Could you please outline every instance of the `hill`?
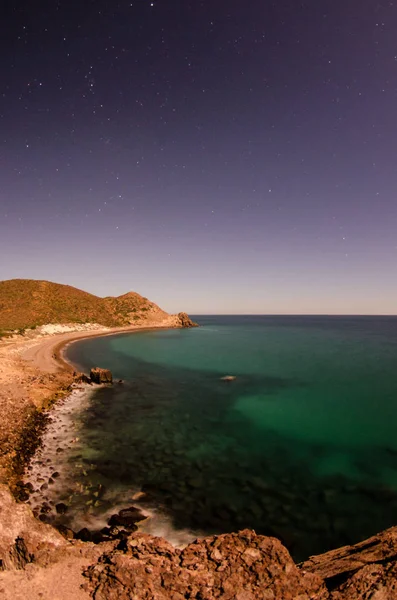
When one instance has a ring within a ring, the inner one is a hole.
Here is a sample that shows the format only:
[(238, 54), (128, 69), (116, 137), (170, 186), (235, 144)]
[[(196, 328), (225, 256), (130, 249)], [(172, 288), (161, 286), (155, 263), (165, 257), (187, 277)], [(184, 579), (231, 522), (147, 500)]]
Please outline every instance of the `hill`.
[(0, 330), (5, 331), (26, 329), (50, 323), (96, 323), (110, 327), (127, 326), (133, 324), (148, 324), (166, 319), (169, 315), (147, 299), (134, 292), (130, 292), (121, 296), (101, 298), (70, 286), (44, 281), (24, 279), (15, 279), (0, 282)]

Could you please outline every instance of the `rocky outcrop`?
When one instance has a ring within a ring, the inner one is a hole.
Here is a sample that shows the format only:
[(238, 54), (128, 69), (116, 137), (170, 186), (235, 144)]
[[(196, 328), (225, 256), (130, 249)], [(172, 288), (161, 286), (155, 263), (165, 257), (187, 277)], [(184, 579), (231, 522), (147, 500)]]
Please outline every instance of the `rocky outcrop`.
[(397, 600), (397, 526), (355, 545), (343, 547), (309, 559), (297, 566), (278, 539), (257, 535), (251, 530), (199, 539), (182, 550), (175, 548), (163, 539), (138, 532), (128, 535), (126, 530), (131, 530), (144, 516), (138, 508), (130, 507), (113, 516), (112, 527), (125, 529), (119, 540), (96, 544), (67, 539), (50, 526), (36, 520), (28, 506), (15, 501), (6, 486), (0, 486), (0, 596), (10, 600), (24, 599), (37, 600), (92, 598), (96, 600), (125, 600), (133, 598), (141, 600), (299, 600)]
[(308, 572), (317, 574), (325, 581), (327, 588), (333, 591), (332, 600), (359, 600), (363, 599), (384, 600), (391, 600), (397, 598), (397, 527), (393, 527), (357, 544), (336, 549), (318, 556), (311, 557), (299, 566), (303, 572)]
[(30, 509), (24, 504), (17, 503), (11, 495), (6, 486), (0, 486), (0, 571), (5, 570), (22, 569), (27, 564), (33, 562), (45, 565), (52, 551), (65, 545), (65, 539), (53, 528), (35, 519)]
[(181, 327), (184, 328), (189, 328), (198, 327), (198, 324), (194, 323), (190, 318), (185, 312), (179, 312), (177, 316)]
[(310, 573), (302, 574), (295, 565), (288, 552), (277, 539), (257, 535), (252, 531), (246, 530), (239, 533), (209, 537), (190, 544), (182, 551), (175, 548), (164, 540), (140, 533), (131, 536), (116, 549), (103, 556), (97, 564), (89, 568), (85, 574), (89, 581), (88, 588), (95, 600), (125, 600), (133, 598), (157, 600), (211, 599), (234, 600), (271, 600), (275, 599), (292, 600), (328, 599), (328, 591), (319, 577)]
[(175, 549), (164, 540), (139, 533), (133, 535), (121, 543), (118, 548), (104, 554), (96, 565), (91, 566), (85, 573), (89, 581), (88, 587), (94, 600), (138, 598), (156, 600), (181, 599), (212, 600), (220, 598), (227, 600), (310, 600), (396, 600), (397, 596), (397, 526), (356, 545), (342, 548), (312, 558), (296, 567), (288, 552), (277, 539), (257, 535), (249, 530), (197, 540), (182, 550)]
[(110, 384), (114, 381), (113, 380), (112, 374), (110, 370), (97, 367), (94, 368), (90, 370), (90, 378), (91, 382), (98, 384)]

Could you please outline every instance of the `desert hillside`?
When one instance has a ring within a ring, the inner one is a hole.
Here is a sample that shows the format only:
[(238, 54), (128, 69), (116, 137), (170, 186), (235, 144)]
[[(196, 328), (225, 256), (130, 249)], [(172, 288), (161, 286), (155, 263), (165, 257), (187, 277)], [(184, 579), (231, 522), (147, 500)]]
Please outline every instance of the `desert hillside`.
[(22, 330), (50, 323), (96, 323), (110, 327), (127, 326), (131, 324), (139, 324), (164, 318), (168, 315), (156, 305), (133, 291), (121, 296), (101, 298), (70, 286), (45, 281), (22, 279), (0, 281), (0, 331)]

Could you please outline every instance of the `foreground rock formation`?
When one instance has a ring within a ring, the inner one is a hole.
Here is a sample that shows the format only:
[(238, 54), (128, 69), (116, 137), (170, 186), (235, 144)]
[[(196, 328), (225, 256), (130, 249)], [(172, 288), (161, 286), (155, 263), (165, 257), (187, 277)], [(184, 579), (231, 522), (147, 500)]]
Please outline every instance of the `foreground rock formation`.
[(397, 526), (354, 546), (345, 547), (314, 557), (299, 565), (295, 565), (289, 553), (277, 539), (258, 535), (249, 530), (197, 540), (182, 550), (176, 549), (163, 539), (137, 532), (118, 541), (95, 544), (66, 539), (50, 526), (36, 521), (27, 505), (16, 503), (6, 486), (0, 486), (0, 597), (9, 600), (29, 599), (34, 600), (75, 600), (92, 598), (96, 600), (182, 600), (186, 599), (209, 600), (395, 600), (397, 596)]
[(257, 598), (268, 599), (279, 598), (285, 600), (319, 598), (328, 598), (328, 593), (322, 580), (314, 574), (304, 574), (299, 571), (288, 552), (277, 539), (257, 535), (248, 529), (239, 533), (210, 537), (190, 544), (182, 551), (174, 548), (166, 541), (143, 534), (134, 534), (117, 549), (103, 556), (98, 563), (87, 570), (86, 575), (89, 580), (88, 588), (95, 600), (128, 600), (132, 598), (160, 600), (170, 599), (181, 600), (188, 598), (206, 600), (221, 598), (225, 600), (252, 600)]

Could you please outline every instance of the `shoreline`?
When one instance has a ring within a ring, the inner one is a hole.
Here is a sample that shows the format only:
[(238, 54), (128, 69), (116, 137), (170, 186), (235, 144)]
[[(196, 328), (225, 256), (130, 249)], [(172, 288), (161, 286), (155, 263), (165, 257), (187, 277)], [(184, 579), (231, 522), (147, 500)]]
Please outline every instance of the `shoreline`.
[[(76, 366), (66, 358), (65, 353), (67, 347), (79, 341), (83, 341), (85, 339), (99, 337), (106, 337), (131, 333), (155, 331), (161, 329), (167, 330), (172, 329), (180, 329), (180, 327), (165, 325), (159, 325), (161, 326), (138, 327), (134, 326), (127, 329), (123, 328), (119, 330), (112, 329), (111, 331), (100, 333), (98, 332), (88, 333), (84, 335), (74, 337), (74, 336), (69, 339), (61, 341), (53, 347), (53, 356), (54, 360), (61, 368), (69, 370), (72, 369), (76, 370)], [(105, 364), (104, 368), (106, 368)]]
[(165, 321), (147, 326), (138, 326), (77, 330), (40, 336), (32, 332), (29, 336), (14, 337), (0, 342), (0, 363), (6, 367), (0, 374), (0, 410), (7, 416), (0, 425), (0, 482), (7, 485), (17, 500), (26, 501), (28, 493), (22, 481), (25, 470), (34, 454), (40, 446), (42, 436), (53, 406), (73, 391), (73, 385), (78, 368), (65, 357), (65, 348), (71, 344), (93, 337), (104, 337), (112, 335), (182, 328), (173, 316)]
[[(276, 538), (259, 535), (248, 529), (242, 531), (197, 539), (183, 550), (176, 549), (162, 537), (140, 532), (129, 534), (121, 545), (117, 540), (94, 543), (64, 537), (53, 527), (35, 518), (25, 501), (16, 503), (10, 494), (10, 480), (4, 486), (0, 476), (0, 592), (9, 600), (23, 599), (29, 596), (32, 600), (75, 599), (87, 600), (97, 595), (103, 597), (113, 594), (124, 598), (128, 594), (152, 594), (154, 584), (163, 597), (173, 597), (177, 584), (184, 598), (198, 582), (203, 590), (208, 590), (208, 576), (215, 577), (214, 591), (224, 590), (226, 584), (230, 586), (230, 569), (234, 586), (244, 595), (256, 576), (258, 583), (250, 597), (263, 598), (263, 572), (270, 571), (269, 590), (274, 589), (274, 598), (296, 596), (324, 600), (338, 597), (342, 600), (356, 600), (369, 591), (376, 593), (389, 593), (394, 597), (397, 568), (397, 527), (393, 527), (355, 545), (339, 547), (319, 555), (309, 557), (303, 563), (295, 564), (284, 546)], [(64, 352), (68, 345), (87, 338), (173, 328), (170, 324), (150, 327), (134, 327), (126, 329), (71, 332), (34, 339), (14, 339), (0, 344), (0, 364), (5, 367), (0, 372), (0, 401), (10, 394), (22, 413), (29, 406), (31, 415), (45, 420), (53, 405), (73, 391), (73, 364), (66, 359)], [(29, 433), (32, 439), (41, 440), (42, 430), (39, 423)], [(171, 574), (165, 584), (163, 578), (164, 568)], [(7, 382), (7, 375), (15, 379)], [(132, 571), (134, 578), (128, 578)]]

